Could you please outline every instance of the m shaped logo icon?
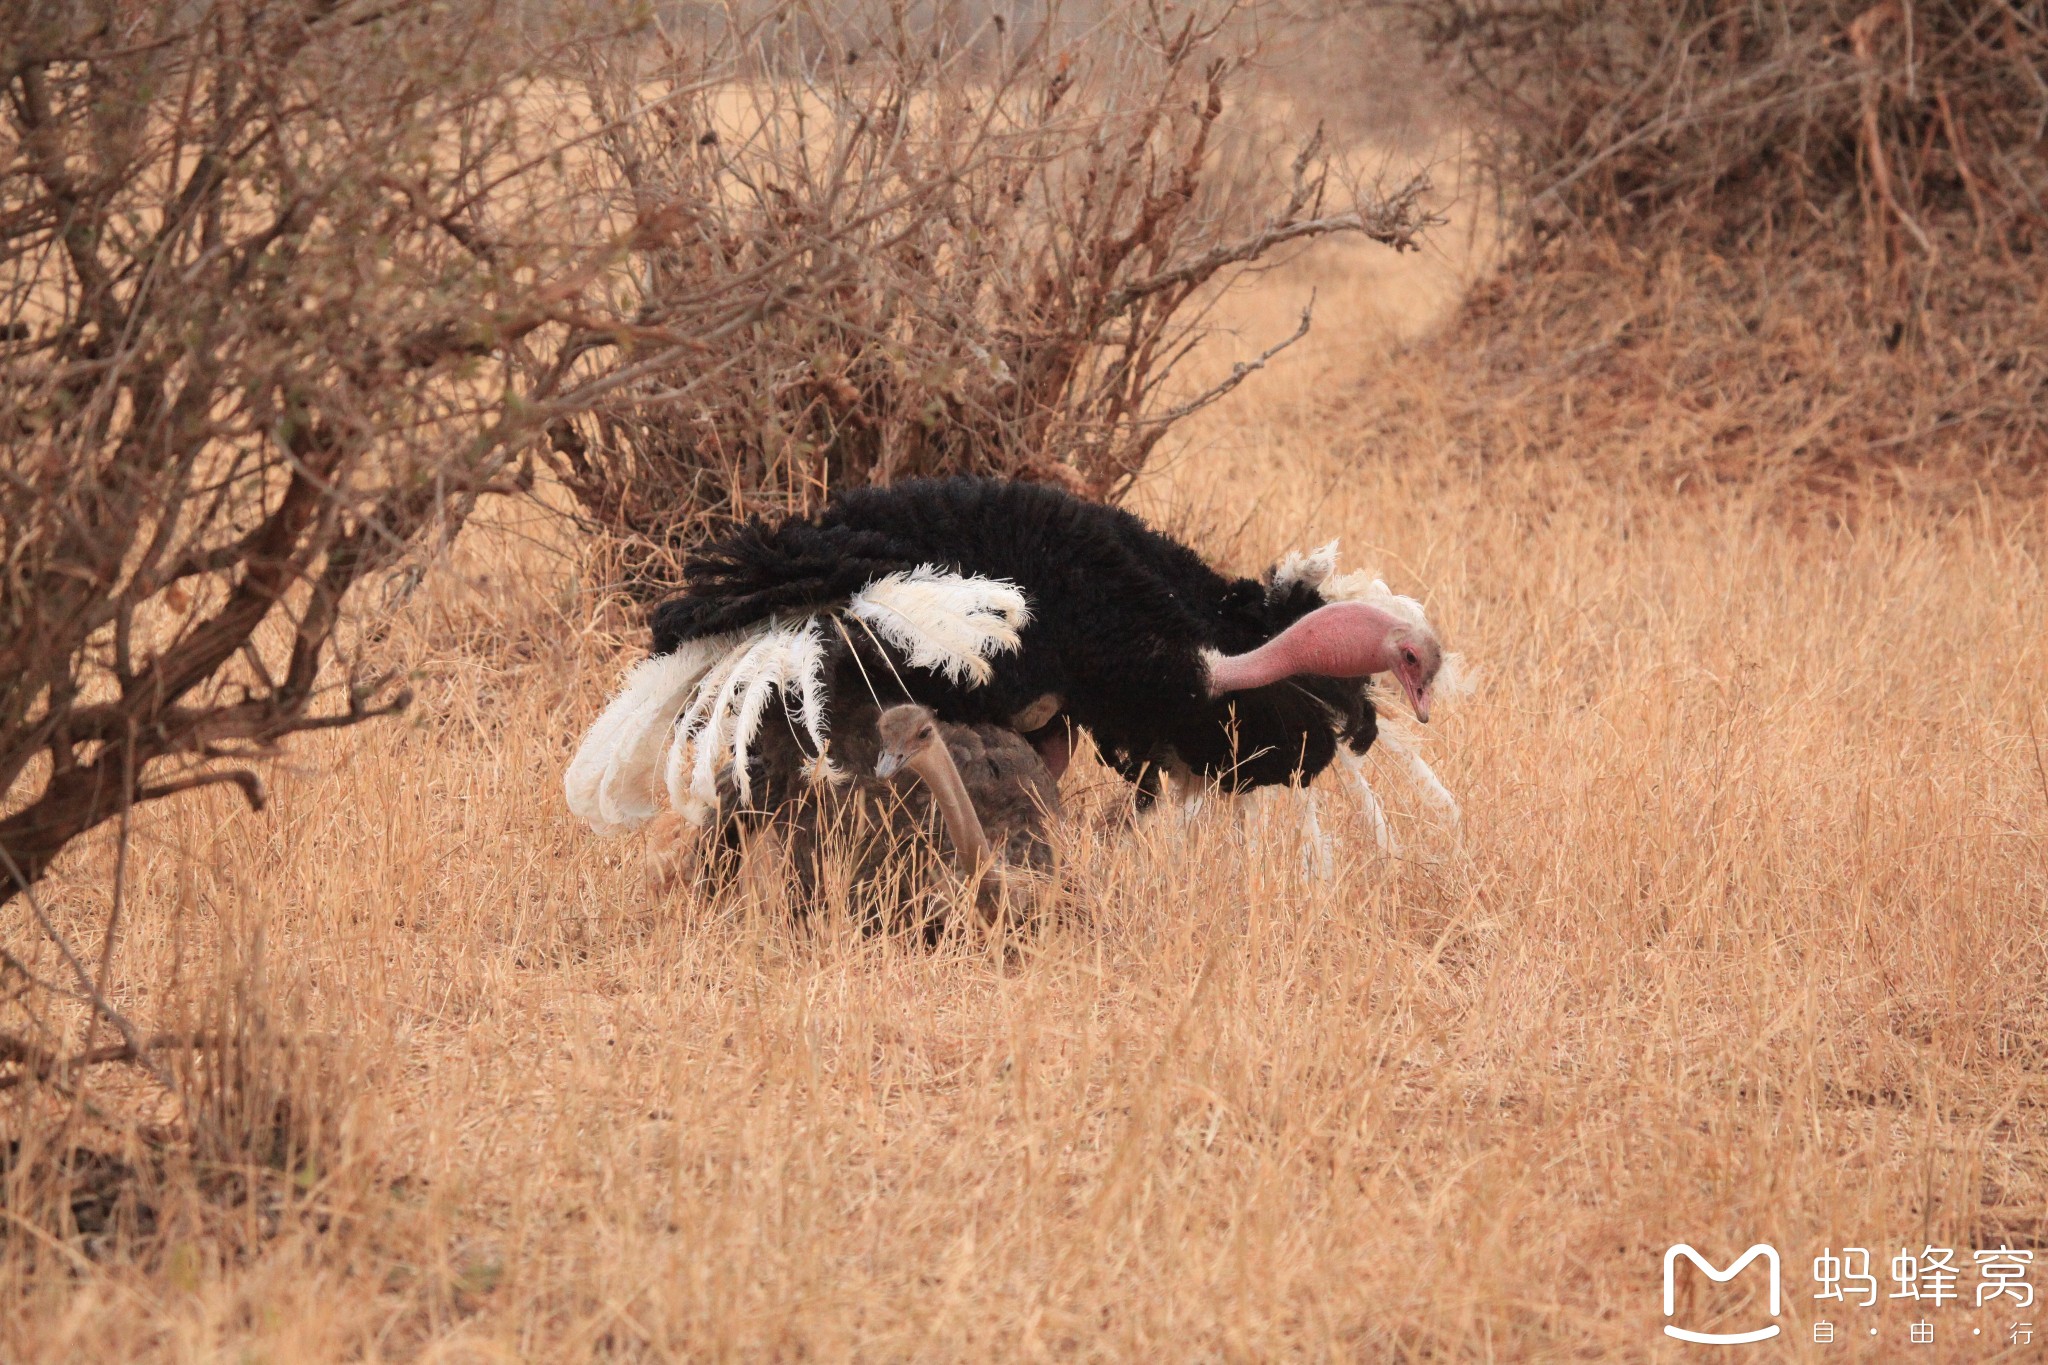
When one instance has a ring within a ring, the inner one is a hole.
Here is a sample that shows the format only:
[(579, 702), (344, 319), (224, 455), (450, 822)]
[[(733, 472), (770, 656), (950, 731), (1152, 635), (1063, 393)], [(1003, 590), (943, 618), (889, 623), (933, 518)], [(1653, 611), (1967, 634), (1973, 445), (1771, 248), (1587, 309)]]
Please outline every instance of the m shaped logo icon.
[[(1680, 1243), (1670, 1247), (1663, 1257), (1663, 1305), (1666, 1318), (1674, 1315), (1676, 1306), (1675, 1277), (1676, 1261), (1683, 1256), (1715, 1283), (1727, 1283), (1759, 1257), (1767, 1261), (1769, 1273), (1769, 1307), (1772, 1318), (1778, 1316), (1781, 1306), (1781, 1278), (1779, 1254), (1768, 1244), (1754, 1244), (1724, 1270), (1717, 1269), (1689, 1245)], [(1742, 1344), (1762, 1341), (1779, 1335), (1780, 1327), (1775, 1323), (1765, 1327), (1740, 1333), (1706, 1333), (1665, 1324), (1665, 1335), (1684, 1341), (1703, 1344)]]

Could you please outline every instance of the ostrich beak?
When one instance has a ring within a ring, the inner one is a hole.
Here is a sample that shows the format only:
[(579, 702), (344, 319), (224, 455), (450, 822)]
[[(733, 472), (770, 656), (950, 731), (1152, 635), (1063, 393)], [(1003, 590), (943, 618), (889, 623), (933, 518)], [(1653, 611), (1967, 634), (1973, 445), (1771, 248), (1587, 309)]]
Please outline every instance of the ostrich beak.
[(1426, 686), (1418, 687), (1403, 676), (1400, 681), (1413, 709), (1417, 721), (1423, 724), (1428, 724), (1430, 709), (1430, 689)]
[(888, 778), (905, 765), (906, 759), (900, 752), (890, 749), (884, 749), (876, 761), (875, 773), (878, 777)]

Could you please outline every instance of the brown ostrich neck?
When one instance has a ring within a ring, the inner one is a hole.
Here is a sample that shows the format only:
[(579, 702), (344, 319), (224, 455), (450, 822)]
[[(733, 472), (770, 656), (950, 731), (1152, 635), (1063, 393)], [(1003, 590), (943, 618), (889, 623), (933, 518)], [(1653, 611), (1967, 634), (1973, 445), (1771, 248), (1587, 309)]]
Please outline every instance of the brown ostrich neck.
[(930, 789), (946, 826), (957, 858), (963, 870), (970, 872), (985, 867), (990, 860), (990, 849), (983, 826), (949, 750), (943, 739), (936, 738), (911, 756), (910, 765)]

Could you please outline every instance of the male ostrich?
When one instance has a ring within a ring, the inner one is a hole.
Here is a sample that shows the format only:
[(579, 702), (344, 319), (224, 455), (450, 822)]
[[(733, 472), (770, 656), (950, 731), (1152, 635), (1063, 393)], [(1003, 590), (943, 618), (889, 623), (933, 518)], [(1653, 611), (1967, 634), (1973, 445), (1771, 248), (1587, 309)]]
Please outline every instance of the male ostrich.
[[(771, 695), (779, 695), (802, 731), (814, 770), (830, 778), (826, 710), (880, 694), (872, 665), (851, 676), (845, 664), (871, 654), (900, 693), (951, 723), (1005, 725), (1027, 733), (1056, 777), (1066, 764), (1071, 726), (1090, 731), (1108, 761), (1150, 800), (1165, 773), (1197, 775), (1228, 790), (1309, 781), (1341, 754), (1355, 764), (1377, 735), (1368, 677), (1391, 673), (1424, 723), (1444, 652), (1419, 605), (1360, 574), (1336, 574), (1334, 545), (1283, 560), (1264, 581), (1227, 577), (1132, 515), (1043, 486), (957, 477), (846, 492), (815, 518), (749, 524), (705, 546), (686, 563), (684, 592), (652, 613), (654, 653), (589, 733), (565, 780), (572, 809), (601, 830), (633, 825), (654, 812), (642, 793), (666, 743), (671, 801), (697, 819), (715, 807), (721, 772), (749, 797), (748, 747)], [(824, 676), (828, 641), (842, 647), (829, 689)]]

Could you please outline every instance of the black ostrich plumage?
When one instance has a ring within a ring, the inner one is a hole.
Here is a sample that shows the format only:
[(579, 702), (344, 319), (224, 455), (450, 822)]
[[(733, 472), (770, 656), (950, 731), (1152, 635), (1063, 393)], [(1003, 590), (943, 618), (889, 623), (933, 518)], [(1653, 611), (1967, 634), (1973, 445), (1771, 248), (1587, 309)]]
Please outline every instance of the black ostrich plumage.
[[(1071, 723), (1088, 731), (1109, 761), (1148, 797), (1175, 760), (1229, 789), (1306, 781), (1332, 762), (1340, 743), (1363, 753), (1377, 733), (1366, 680), (1303, 677), (1210, 699), (1203, 650), (1240, 654), (1264, 643), (1325, 601), (1315, 588), (1299, 581), (1273, 585), (1219, 574), (1196, 553), (1130, 514), (1044, 486), (977, 478), (948, 478), (846, 492), (811, 519), (751, 523), (705, 545), (686, 563), (684, 592), (653, 610), (653, 651), (668, 654), (684, 641), (839, 604), (877, 578), (923, 565), (1014, 582), (1028, 597), (1032, 616), (1017, 651), (993, 657), (994, 680), (973, 689), (921, 670), (899, 670), (901, 688), (949, 723), (1007, 723), (1048, 692), (1060, 698), (1061, 716), (1032, 735), (1041, 740)], [(849, 675), (835, 668), (835, 696), (843, 696)]]

